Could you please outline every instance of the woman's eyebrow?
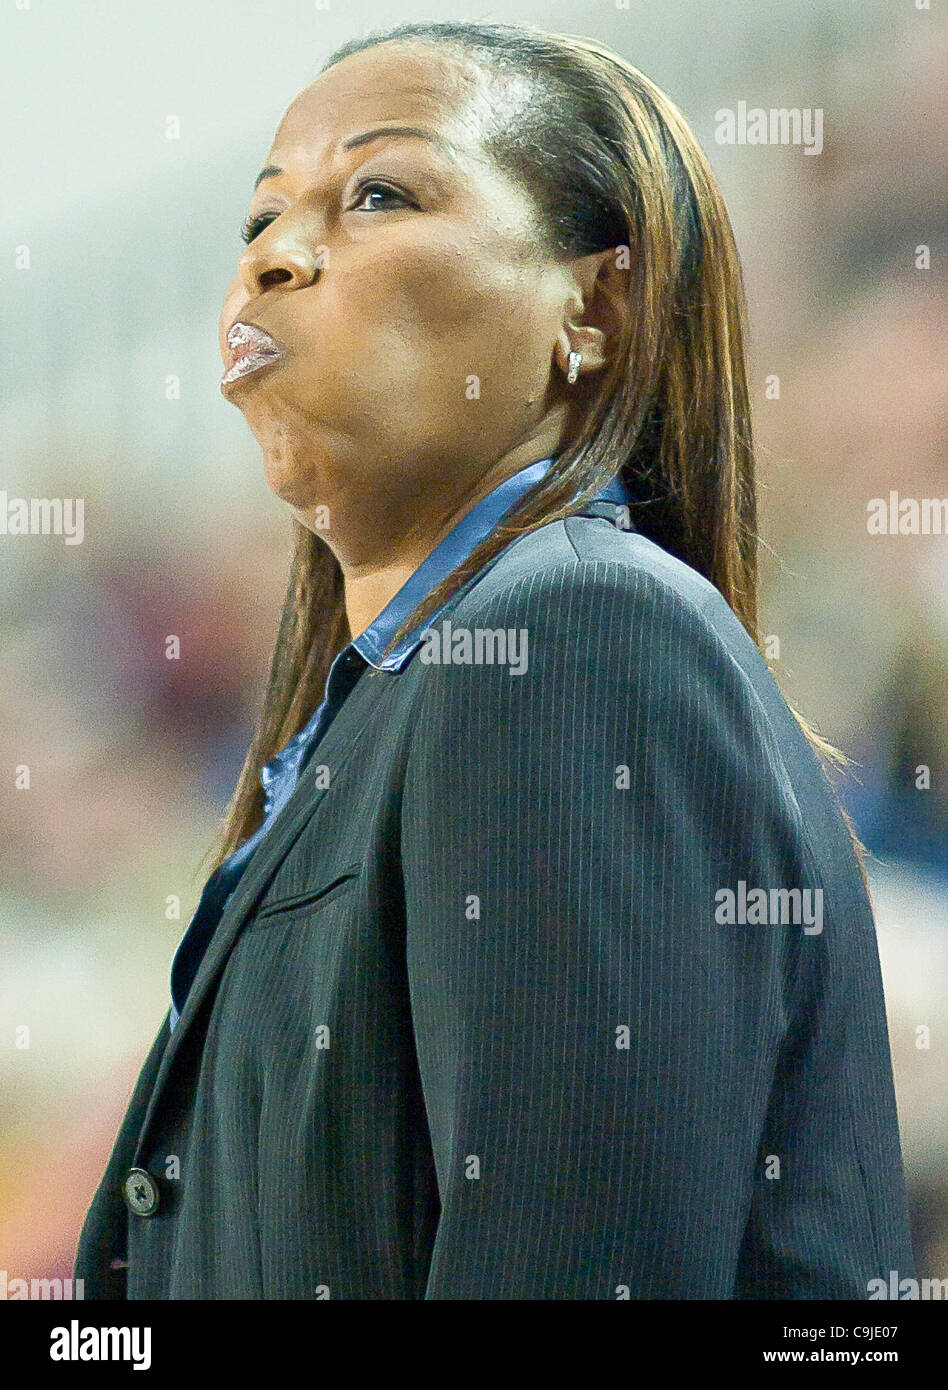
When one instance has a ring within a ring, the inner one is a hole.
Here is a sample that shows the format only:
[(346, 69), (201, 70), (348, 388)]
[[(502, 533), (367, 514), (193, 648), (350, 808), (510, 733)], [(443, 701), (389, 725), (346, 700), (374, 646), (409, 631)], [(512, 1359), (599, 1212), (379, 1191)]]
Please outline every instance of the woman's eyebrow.
[[(456, 161), (456, 154), (453, 146), (443, 137), (434, 132), (423, 128), (410, 126), (391, 126), (389, 127), (378, 127), (347, 138), (341, 144), (341, 149), (350, 150), (373, 140), (388, 137), (413, 137), (425, 139), (437, 146), (452, 159)], [(264, 179), (277, 176), (285, 171), (279, 166), (266, 166), (259, 173), (254, 183), (254, 192)]]

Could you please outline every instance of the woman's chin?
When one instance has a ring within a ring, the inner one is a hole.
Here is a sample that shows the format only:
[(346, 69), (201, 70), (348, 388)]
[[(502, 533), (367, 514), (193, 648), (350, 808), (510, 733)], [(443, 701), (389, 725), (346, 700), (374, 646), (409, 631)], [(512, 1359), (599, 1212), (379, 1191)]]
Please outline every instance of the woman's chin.
[(297, 511), (306, 511), (317, 506), (318, 502), (312, 487), (292, 478), (281, 472), (275, 473), (271, 470), (265, 468), (265, 479), (268, 487), (274, 495)]
[(276, 459), (264, 454), (264, 477), (270, 491), (296, 511), (303, 512), (315, 511), (326, 505), (326, 491), (320, 485), (312, 470), (292, 466), (293, 461), (283, 457)]

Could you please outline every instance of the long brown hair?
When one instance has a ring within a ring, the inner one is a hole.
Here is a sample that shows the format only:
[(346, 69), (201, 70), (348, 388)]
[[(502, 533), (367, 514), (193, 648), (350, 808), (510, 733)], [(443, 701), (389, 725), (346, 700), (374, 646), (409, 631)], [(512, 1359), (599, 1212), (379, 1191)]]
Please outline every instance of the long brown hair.
[[(662, 91), (623, 58), (596, 42), (531, 26), (451, 22), (405, 23), (349, 41), (330, 54), (320, 73), (355, 52), (392, 40), (443, 44), (497, 79), (514, 78), (528, 93), (513, 119), (501, 117), (485, 137), (485, 151), (533, 197), (549, 254), (566, 259), (612, 248), (629, 260), (632, 301), (612, 363), (599, 374), (580, 432), (493, 533), (415, 609), (392, 639), (391, 647), (432, 613), (515, 537), (578, 510), (620, 471), (634, 499), (630, 517), (636, 528), (714, 583), (759, 647), (756, 488), (744, 349), (745, 302), (741, 269), (726, 208), (707, 160), (681, 113)], [(331, 662), (349, 640), (341, 568), (326, 542), (294, 520), (295, 548), (266, 694), (249, 750), (214, 852), (215, 867), (254, 831), (262, 816), (261, 768), (298, 732), (321, 700)], [(805, 733), (821, 752), (844, 761), (801, 720)]]

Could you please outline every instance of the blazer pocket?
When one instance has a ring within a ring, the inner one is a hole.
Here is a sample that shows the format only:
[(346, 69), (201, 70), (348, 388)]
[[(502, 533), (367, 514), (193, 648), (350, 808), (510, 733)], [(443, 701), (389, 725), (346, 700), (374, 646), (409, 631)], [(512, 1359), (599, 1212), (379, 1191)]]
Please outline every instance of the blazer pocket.
[(363, 865), (359, 862), (355, 862), (318, 887), (295, 894), (264, 902), (248, 925), (249, 931), (258, 925), (269, 925), (292, 915), (304, 915), (309, 908), (320, 908), (351, 890), (361, 876)]

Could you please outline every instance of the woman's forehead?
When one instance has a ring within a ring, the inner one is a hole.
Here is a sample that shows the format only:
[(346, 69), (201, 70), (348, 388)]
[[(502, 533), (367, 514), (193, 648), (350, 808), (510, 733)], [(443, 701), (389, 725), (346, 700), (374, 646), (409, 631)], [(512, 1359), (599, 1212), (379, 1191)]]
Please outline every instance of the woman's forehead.
[(369, 124), (411, 124), (421, 126), (444, 141), (443, 153), (478, 152), (487, 123), (496, 121), (500, 84), (462, 54), (437, 52), (434, 45), (389, 43), (352, 54), (318, 76), (291, 103), (278, 126), (271, 149), (294, 146), (311, 152), (369, 128)]

